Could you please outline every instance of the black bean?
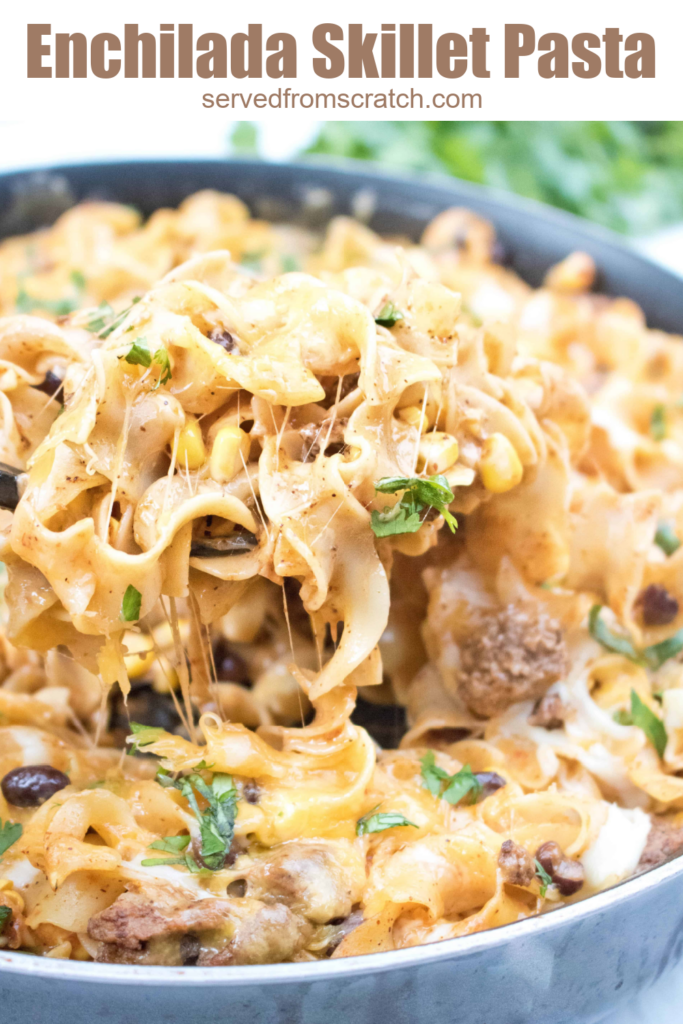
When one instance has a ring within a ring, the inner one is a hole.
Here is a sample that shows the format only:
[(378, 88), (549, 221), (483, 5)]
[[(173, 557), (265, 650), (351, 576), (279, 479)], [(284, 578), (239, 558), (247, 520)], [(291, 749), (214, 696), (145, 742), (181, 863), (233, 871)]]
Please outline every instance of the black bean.
[(201, 945), (197, 936), (191, 933), (182, 936), (180, 943), (180, 956), (183, 966), (192, 966), (196, 965), (201, 951)]
[(70, 781), (67, 775), (49, 765), (44, 764), (20, 767), (12, 770), (5, 775), (0, 785), (3, 795), (9, 804), (19, 807), (36, 807), (42, 804), (57, 792), (69, 785)]
[(677, 616), (679, 609), (679, 602), (662, 585), (651, 584), (639, 594), (637, 602), (641, 609), (643, 623), (647, 626), (658, 626), (670, 624)]
[(221, 637), (215, 644), (213, 652), (217, 681), (230, 681), (242, 684), (249, 682), (249, 669), (243, 658), (231, 648), (227, 640)]
[(148, 682), (133, 679), (131, 692), (125, 705), (118, 689), (112, 690), (110, 728), (130, 731), (130, 720), (152, 727), (160, 727), (171, 733), (177, 732), (181, 722), (170, 694), (158, 693)]
[(59, 392), (63, 385), (63, 381), (61, 378), (51, 371), (47, 371), (44, 380), (39, 384), (32, 386), (37, 390), (41, 391), (47, 395), (52, 396)]
[(230, 353), (238, 351), (238, 346), (232, 334), (226, 330), (219, 328), (215, 328), (209, 335), (210, 340), (218, 344)]
[(500, 240), (496, 239), (493, 244), (491, 255), (491, 260), (492, 262), (503, 266), (508, 265), (512, 262), (511, 254), (509, 252)]
[(248, 847), (248, 842), (243, 838), (238, 836), (234, 836), (224, 862), (224, 867), (230, 867), (234, 865), (239, 856), (247, 851)]
[(536, 859), (551, 878), (561, 895), (566, 896), (574, 895), (582, 886), (584, 881), (584, 870), (580, 862), (566, 857), (560, 846), (555, 841), (548, 841), (540, 846), (536, 853)]
[(248, 553), (258, 546), (258, 538), (252, 533), (241, 528), (237, 527), (230, 535), (221, 537), (210, 537), (192, 541), (190, 553), (191, 557), (207, 558), (212, 557), (228, 557)]
[(255, 780), (251, 779), (244, 783), (242, 791), (243, 798), (250, 804), (255, 804), (259, 802), (261, 790)]
[(580, 861), (565, 858), (558, 869), (553, 876), (553, 881), (562, 896), (571, 896), (577, 892), (582, 888), (584, 881), (584, 871)]
[(336, 918), (327, 923), (331, 925), (336, 926), (338, 930), (331, 939), (329, 944), (325, 952), (325, 956), (330, 957), (335, 950), (346, 936), (363, 922), (363, 911), (359, 908), (354, 908), (347, 918), (343, 919)]
[(399, 705), (375, 704), (359, 697), (352, 715), (352, 722), (363, 727), (382, 748), (389, 749), (397, 747), (407, 727), (405, 709)]
[(242, 898), (246, 895), (247, 889), (247, 883), (245, 879), (241, 878), (240, 879), (236, 879), (229, 883), (226, 889), (227, 896)]
[(474, 774), (481, 787), (480, 799), (484, 799), (506, 785), (506, 780), (494, 772), (480, 772)]
[(563, 852), (557, 843), (553, 841), (548, 841), (540, 846), (537, 851), (535, 857), (547, 873), (552, 877), (554, 873), (559, 866), (564, 856)]
[(564, 724), (565, 709), (561, 697), (556, 693), (548, 693), (538, 700), (534, 706), (528, 720), (530, 725), (544, 728), (550, 731), (562, 728)]

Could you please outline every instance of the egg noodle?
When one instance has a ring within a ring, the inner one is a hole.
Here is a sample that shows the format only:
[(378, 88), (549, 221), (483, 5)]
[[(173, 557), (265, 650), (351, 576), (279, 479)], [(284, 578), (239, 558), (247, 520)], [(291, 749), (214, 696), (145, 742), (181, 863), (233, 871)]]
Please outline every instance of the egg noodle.
[(46, 956), (121, 963), (218, 965), (311, 960), (402, 948), (494, 928), (584, 898), (662, 860), (683, 844), (683, 344), (650, 328), (632, 300), (591, 294), (596, 268), (585, 254), (572, 253), (534, 290), (503, 265), (491, 226), (464, 209), (446, 210), (427, 227), (420, 244), (379, 237), (357, 221), (335, 218), (324, 235), (254, 219), (236, 197), (204, 191), (142, 223), (134, 209), (101, 201), (77, 205), (46, 230), (0, 243), (0, 459), (18, 470), (21, 497), (0, 538), (6, 572), (0, 692), (0, 946)]

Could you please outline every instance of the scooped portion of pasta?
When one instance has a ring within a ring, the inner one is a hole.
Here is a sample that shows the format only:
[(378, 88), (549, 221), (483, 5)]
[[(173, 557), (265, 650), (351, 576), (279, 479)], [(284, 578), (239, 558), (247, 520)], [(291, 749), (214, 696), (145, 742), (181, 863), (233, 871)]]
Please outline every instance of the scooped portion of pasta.
[(464, 209), (445, 210), (427, 228), (420, 243), (379, 237), (358, 222), (338, 217), (324, 235), (256, 220), (237, 198), (205, 191), (143, 222), (130, 207), (88, 202), (65, 213), (51, 229), (0, 243), (0, 459), (18, 472), (19, 502), (3, 523), (0, 556), (6, 567), (0, 659), (0, 947), (53, 957), (153, 965), (222, 965), (305, 961), (397, 949), (498, 927), (587, 897), (683, 850), (683, 344), (648, 327), (633, 301), (591, 294), (596, 269), (587, 254), (569, 254), (535, 291), (502, 264), (492, 227)]

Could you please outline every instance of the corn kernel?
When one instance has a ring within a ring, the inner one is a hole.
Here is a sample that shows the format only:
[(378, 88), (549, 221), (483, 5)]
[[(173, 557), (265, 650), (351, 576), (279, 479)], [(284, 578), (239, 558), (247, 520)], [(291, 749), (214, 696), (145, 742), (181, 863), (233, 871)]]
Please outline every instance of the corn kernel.
[(67, 940), (60, 943), (43, 954), (48, 958), (63, 959), (69, 959), (72, 951), (72, 945), (70, 941)]
[(225, 483), (231, 480), (243, 466), (243, 459), (245, 463), (249, 456), (251, 442), (249, 435), (238, 426), (225, 426), (217, 432), (213, 445), (210, 458), (210, 473), (212, 478), (219, 483)]
[(197, 420), (193, 417), (188, 419), (180, 433), (177, 449), (177, 463), (181, 469), (186, 467), (191, 470), (197, 469), (203, 465), (206, 459), (206, 451), (200, 426)]
[(485, 488), (493, 493), (503, 493), (518, 485), (521, 481), (523, 476), (523, 468), (517, 452), (507, 437), (500, 433), (493, 433), (484, 442), (479, 467), (480, 474)]
[(423, 433), (427, 430), (429, 425), (428, 418), (421, 407), (416, 405), (412, 405), (398, 411), (398, 416), (400, 420), (418, 429)]
[(442, 432), (434, 431), (427, 434), (420, 439), (418, 450), (418, 460), (417, 467), (420, 472), (425, 472), (429, 475), (442, 473), (456, 463), (459, 455), (459, 448), (457, 440), (450, 435)]
[(151, 666), (152, 687), (156, 693), (168, 694), (173, 690), (177, 690), (179, 686), (179, 678), (175, 669), (162, 654)]
[(124, 661), (128, 675), (130, 679), (142, 678), (148, 672), (155, 658), (155, 652), (149, 637), (144, 634), (129, 631), (124, 634), (123, 641), (129, 653), (124, 656)]

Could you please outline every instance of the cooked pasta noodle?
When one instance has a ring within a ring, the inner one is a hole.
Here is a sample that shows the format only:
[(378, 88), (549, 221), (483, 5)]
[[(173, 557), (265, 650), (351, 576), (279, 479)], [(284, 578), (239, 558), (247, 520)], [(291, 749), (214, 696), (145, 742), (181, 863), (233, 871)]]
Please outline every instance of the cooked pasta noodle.
[(683, 349), (679, 339), (649, 329), (634, 302), (591, 294), (595, 267), (586, 254), (570, 254), (535, 291), (496, 262), (492, 227), (464, 209), (447, 210), (428, 225), (420, 244), (383, 238), (345, 217), (333, 221), (324, 237), (252, 219), (237, 198), (204, 191), (142, 223), (133, 209), (108, 203), (82, 203), (44, 231), (0, 243), (0, 459), (19, 471), (20, 499), (0, 539), (7, 574), (0, 660), (0, 946), (56, 957), (124, 963), (229, 965), (342, 957), (433, 942), (507, 924), (593, 894), (683, 849), (683, 408)]

